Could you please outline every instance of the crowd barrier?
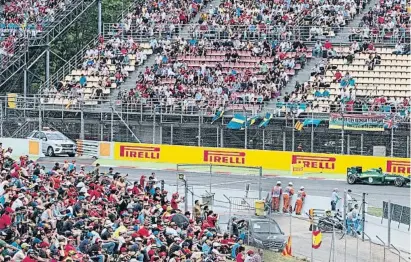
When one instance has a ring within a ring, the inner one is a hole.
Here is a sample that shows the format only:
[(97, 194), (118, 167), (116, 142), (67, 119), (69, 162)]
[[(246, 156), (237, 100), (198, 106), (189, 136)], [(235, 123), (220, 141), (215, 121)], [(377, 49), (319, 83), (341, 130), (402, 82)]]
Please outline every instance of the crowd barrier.
[(6, 149), (10, 146), (13, 150), (12, 157), (15, 158), (24, 155), (28, 155), (34, 157), (39, 157), (43, 156), (42, 149), (42, 145), (39, 141), (27, 139), (13, 138), (0, 138), (0, 143), (2, 143), (2, 149)]
[(219, 164), (237, 166), (260, 166), (264, 169), (290, 171), (291, 167), (298, 165), (303, 165), (304, 174), (314, 173), (335, 174), (345, 174), (348, 168), (354, 166), (361, 166), (365, 169), (382, 167), (383, 172), (399, 174), (406, 176), (410, 175), (410, 159), (404, 158), (380, 157), (349, 155), (313, 154), (313, 153), (260, 150), (233, 149), (231, 148), (213, 148), (167, 145), (141, 144), (116, 142), (111, 146), (112, 152), (105, 152), (104, 157), (109, 157), (115, 160), (143, 162), (185, 164)]
[[(335, 174), (345, 174), (348, 167), (357, 166), (361, 166), (365, 169), (381, 167), (384, 172), (409, 176), (411, 167), (410, 159), (404, 158), (381, 157), (350, 155), (318, 154), (299, 152), (293, 152), (223, 148), (193, 147), (187, 146), (146, 144), (77, 140), (78, 156), (89, 156), (101, 159), (108, 159), (122, 161), (149, 162), (156, 163), (187, 164), (208, 164), (251, 167), (262, 167), (263, 169), (289, 171), (297, 168), (303, 170), (305, 175), (312, 173)], [(43, 156), (42, 144), (39, 141), (27, 139), (5, 138), (0, 138), (3, 148), (13, 147), (13, 156), (27, 155), (34, 156)], [(292, 173), (297, 173), (295, 169)]]
[(114, 143), (89, 140), (80, 140), (80, 139), (76, 141), (77, 147), (77, 155), (80, 156), (93, 157), (98, 158), (102, 158), (113, 159), (113, 157), (111, 154)]

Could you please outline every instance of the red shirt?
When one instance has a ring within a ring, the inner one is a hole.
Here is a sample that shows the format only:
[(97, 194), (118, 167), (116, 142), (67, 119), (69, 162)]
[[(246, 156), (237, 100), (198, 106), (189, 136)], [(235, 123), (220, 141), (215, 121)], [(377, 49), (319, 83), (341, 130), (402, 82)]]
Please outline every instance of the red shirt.
[(176, 200), (177, 199), (172, 198), (171, 201), (171, 205), (170, 203), (171, 208), (175, 210), (178, 209), (178, 204)]
[(67, 244), (64, 249), (65, 253), (65, 256), (68, 256), (69, 252), (72, 251), (76, 251), (75, 247), (71, 246), (73, 245)]
[(204, 221), (201, 228), (202, 229), (204, 230), (212, 226), (206, 221)]
[(28, 256), (27, 256), (21, 261), (24, 262), (36, 262), (36, 260), (31, 258)]
[(207, 222), (209, 223), (211, 227), (215, 227), (215, 224), (217, 220), (217, 218), (213, 216), (208, 216), (207, 218)]
[(96, 198), (100, 198), (102, 195), (102, 193), (98, 190), (94, 190), (90, 193), (90, 197), (94, 197), (93, 196)]
[(7, 214), (3, 214), (0, 218), (0, 229), (4, 229), (12, 224), (11, 217)]
[(229, 240), (227, 239), (222, 239), (221, 242), (222, 245), (228, 245), (229, 244)]
[(324, 48), (328, 50), (332, 48), (332, 46), (331, 42), (328, 42), (328, 41), (324, 44)]
[(134, 186), (132, 190), (132, 194), (134, 195), (138, 195), (142, 192), (141, 191), (138, 187), (139, 186)]
[(336, 80), (340, 80), (342, 78), (342, 74), (340, 72), (336, 72), (334, 76)]
[(58, 189), (59, 188), (61, 183), (61, 179), (57, 177), (53, 177), (52, 179), (54, 183), (54, 184), (53, 188), (56, 189)]
[(149, 237), (150, 235), (149, 231), (144, 227), (142, 227), (137, 231), (137, 235), (138, 234), (141, 236), (145, 237)]
[(244, 256), (240, 253), (238, 254), (237, 254), (236, 258), (236, 262), (244, 262), (245, 260), (241, 257)]
[(144, 188), (145, 184), (145, 177), (141, 177), (140, 180), (140, 186)]

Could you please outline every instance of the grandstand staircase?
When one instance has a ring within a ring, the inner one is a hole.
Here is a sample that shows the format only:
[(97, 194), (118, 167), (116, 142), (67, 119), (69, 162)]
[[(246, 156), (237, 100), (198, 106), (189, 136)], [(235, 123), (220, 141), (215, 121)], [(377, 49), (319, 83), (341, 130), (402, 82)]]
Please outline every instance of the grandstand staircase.
[[(360, 10), (360, 14), (356, 15), (353, 20), (348, 24), (350, 25), (345, 26), (338, 35), (341, 35), (342, 37), (347, 36), (349, 36), (351, 29), (354, 28), (360, 27), (360, 25), (363, 15), (367, 12), (369, 7), (374, 7), (377, 2), (377, 0), (369, 0), (365, 9), (364, 10)], [(341, 41), (341, 37), (338, 37), (331, 39), (331, 42), (334, 43), (338, 43), (338, 41)]]
[[(287, 93), (289, 94), (294, 91), (294, 88), (297, 81), (301, 84), (309, 80), (311, 75), (311, 73), (316, 64), (318, 64), (322, 59), (313, 57), (309, 60), (308, 60), (306, 65), (303, 69), (299, 70), (297, 75), (292, 78), (285, 88), (281, 92), (283, 97)], [(368, 7), (374, 6), (376, 4), (376, 0), (370, 0), (367, 4), (366, 8), (361, 11), (360, 10), (360, 14), (356, 15), (353, 20), (340, 31), (335, 35), (337, 37), (331, 38), (331, 42), (335, 44), (340, 43), (343, 37), (348, 38), (350, 31), (353, 27), (358, 27), (361, 22), (364, 13), (368, 11)], [(348, 39), (343, 39), (346, 40)]]
[[(126, 82), (122, 84), (120, 89), (118, 89), (114, 92), (113, 93), (113, 97), (117, 97), (119, 91), (128, 90), (135, 88), (136, 84), (135, 85), (138, 75), (143, 72), (144, 72), (145, 68), (153, 66), (155, 62), (155, 56), (154, 54), (149, 56), (145, 62), (134, 71), (135, 72), (130, 73), (129, 77)], [(221, 2), (221, 0), (213, 0), (209, 2), (200, 10), (200, 11), (190, 22), (190, 24), (193, 24), (198, 23), (201, 13), (209, 10), (210, 6), (218, 6)], [(186, 37), (190, 35), (190, 30), (192, 30), (192, 26), (186, 26), (179, 32), (179, 36), (181, 37), (188, 38)]]

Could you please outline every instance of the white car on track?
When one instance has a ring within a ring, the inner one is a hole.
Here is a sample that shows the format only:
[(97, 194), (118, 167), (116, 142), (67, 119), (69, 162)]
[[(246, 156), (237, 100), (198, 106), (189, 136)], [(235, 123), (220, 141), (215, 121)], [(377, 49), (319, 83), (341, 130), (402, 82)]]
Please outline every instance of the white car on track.
[(46, 155), (52, 157), (58, 155), (67, 155), (70, 157), (74, 157), (76, 153), (77, 147), (75, 142), (71, 140), (59, 131), (49, 130), (39, 131), (35, 130), (26, 138), (30, 139), (37, 140), (41, 141), (42, 145), (42, 152)]

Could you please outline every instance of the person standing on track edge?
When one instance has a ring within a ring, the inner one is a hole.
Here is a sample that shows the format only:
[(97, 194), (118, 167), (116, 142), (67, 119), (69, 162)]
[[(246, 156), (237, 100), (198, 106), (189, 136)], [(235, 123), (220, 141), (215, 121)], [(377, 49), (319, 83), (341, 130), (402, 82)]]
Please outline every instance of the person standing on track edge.
[(332, 191), (331, 202), (331, 209), (332, 211), (336, 211), (337, 209), (337, 204), (340, 199), (341, 199), (338, 194), (338, 188), (334, 188), (333, 193)]
[(306, 191), (305, 193), (304, 188), (305, 187), (301, 186), (299, 191), (297, 193), (297, 199), (295, 205), (295, 211), (296, 215), (301, 215), (301, 213), (304, 201), (306, 196)]
[(285, 213), (292, 212), (292, 208), (290, 204), (290, 200), (294, 194), (294, 191), (292, 182), (289, 182), (288, 186), (285, 189), (283, 193), (283, 213)]
[(280, 206), (280, 198), (282, 194), (282, 192), (281, 181), (277, 181), (276, 186), (273, 187), (272, 192), (272, 211), (275, 212), (279, 212)]

